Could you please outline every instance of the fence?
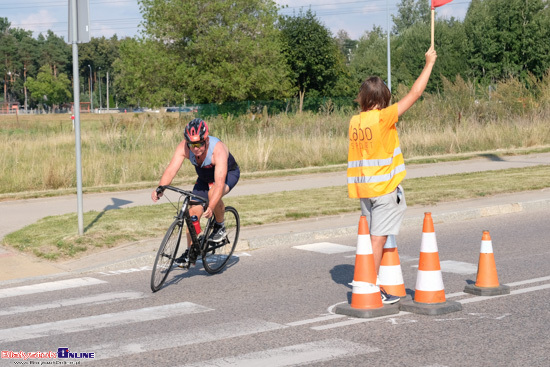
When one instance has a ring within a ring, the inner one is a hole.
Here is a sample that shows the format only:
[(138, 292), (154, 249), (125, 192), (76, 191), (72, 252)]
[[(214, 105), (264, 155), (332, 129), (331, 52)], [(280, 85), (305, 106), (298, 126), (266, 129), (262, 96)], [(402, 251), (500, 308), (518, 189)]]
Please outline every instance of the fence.
[[(249, 114), (252, 115), (261, 115), (266, 114), (273, 115), (283, 113), (297, 113), (299, 110), (299, 100), (296, 98), (284, 100), (273, 100), (267, 101), (263, 100), (232, 102), (201, 104), (195, 104), (178, 107), (166, 110), (174, 112), (193, 113), (198, 117), (205, 117), (222, 115), (223, 116), (230, 115), (237, 116)], [(352, 98), (346, 97), (312, 97), (304, 99), (302, 110), (314, 112), (327, 113), (346, 108), (355, 109), (357, 105)]]

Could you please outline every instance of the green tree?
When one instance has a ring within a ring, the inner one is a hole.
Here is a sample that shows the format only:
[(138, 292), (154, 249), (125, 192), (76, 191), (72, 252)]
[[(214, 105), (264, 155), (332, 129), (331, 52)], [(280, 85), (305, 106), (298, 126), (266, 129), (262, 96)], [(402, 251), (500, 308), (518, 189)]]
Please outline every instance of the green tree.
[(357, 40), (352, 40), (349, 35), (345, 30), (339, 30), (335, 38), (335, 41), (341, 53), (344, 57), (346, 64), (348, 64), (351, 60), (351, 55), (355, 50), (357, 46), (358, 42)]
[(36, 78), (28, 77), (26, 84), (32, 98), (40, 104), (44, 104), (51, 107), (54, 107), (69, 100), (72, 96), (71, 91), (71, 83), (66, 74), (60, 72), (56, 77), (54, 74), (52, 68), (48, 65), (43, 65), (40, 70)]
[(10, 94), (14, 79), (18, 69), (17, 45), (17, 41), (11, 30), (11, 24), (7, 18), (0, 18), (0, 75), (2, 76), (3, 84), (3, 94), (5, 102), (9, 100), (9, 94)]
[(350, 70), (355, 86), (356, 93), (358, 92), (360, 84), (367, 78), (374, 75), (378, 76), (387, 81), (387, 41), (386, 36), (381, 28), (375, 26), (371, 31), (367, 32), (360, 38), (356, 49), (352, 55), (350, 63)]
[(403, 0), (396, 6), (398, 7), (396, 16), (392, 15), (392, 19), (394, 24), (392, 32), (399, 35), (412, 26), (419, 23), (426, 24), (430, 24), (431, 19), (430, 0)]
[(297, 16), (281, 16), (280, 25), (284, 53), (287, 61), (292, 71), (292, 79), (299, 93), (300, 106), (298, 110), (302, 111), (303, 101), (306, 90), (313, 90), (322, 93), (328, 93), (338, 79), (338, 74), (342, 72), (338, 46), (332, 37), (330, 30), (320, 23), (314, 14), (309, 9), (306, 13), (301, 10)]
[(540, 78), (550, 66), (550, 13), (547, 0), (472, 0), (464, 21), (465, 30), (468, 37), (467, 48), (468, 60), (471, 72), (470, 76), (489, 82), (500, 80), (512, 76), (526, 80), (530, 72)]
[(120, 58), (113, 63), (113, 69), (117, 77), (114, 82), (119, 99), (125, 100), (130, 105), (137, 106), (148, 104), (153, 106), (172, 105), (183, 102), (185, 95), (181, 87), (185, 82), (185, 71), (177, 71), (181, 65), (178, 58), (172, 56), (162, 42), (138, 39), (124, 39), (120, 45)]
[[(167, 83), (161, 87), (180, 97), (178, 102), (182, 103), (186, 97), (196, 102), (219, 102), (250, 99), (270, 99), (284, 97), (290, 88), (288, 77), (289, 71), (281, 51), (279, 32), (275, 26), (277, 18), (277, 7), (272, 0), (236, 0), (231, 2), (203, 0), (190, 1), (170, 0), (139, 0), (144, 20), (144, 37), (149, 39), (141, 44), (159, 51), (161, 45), (166, 50), (161, 54), (163, 63), (168, 59), (174, 60), (166, 67), (175, 73), (170, 79), (162, 79)], [(153, 65), (156, 61), (139, 58), (140, 62)], [(151, 91), (157, 95), (165, 93), (161, 91), (157, 94), (152, 85)], [(123, 60), (120, 64), (127, 64), (132, 61)], [(127, 89), (122, 80), (120, 86)], [(121, 53), (121, 58), (129, 56)]]
[(54, 32), (48, 29), (46, 38), (41, 33), (38, 37), (38, 41), (40, 50), (40, 57), (41, 61), (40, 66), (47, 65), (50, 67), (54, 76), (58, 75), (58, 73), (71, 73), (72, 69), (72, 56), (71, 47), (64, 41), (62, 37), (57, 36)]
[[(465, 76), (468, 72), (467, 55), (465, 51), (467, 40), (463, 24), (455, 19), (449, 20), (435, 20), (435, 48), (438, 54), (438, 58), (431, 75), (426, 91), (433, 92), (442, 85), (442, 76), (449, 80), (454, 81), (457, 75)], [(392, 66), (395, 65), (394, 72), (396, 82), (410, 87), (421, 71), (425, 63), (425, 53), (430, 46), (430, 24), (417, 23), (404, 31), (392, 44)]]
[(21, 76), (17, 81), (15, 93), (16, 98), (20, 101), (22, 101), (22, 105), (26, 109), (28, 105), (28, 95), (26, 87), (24, 83), (28, 75), (36, 75), (38, 70), (39, 54), (39, 49), (37, 40), (32, 37), (32, 32), (20, 30), (15, 36), (18, 42), (18, 56), (20, 63), (19, 75)]
[[(99, 106), (99, 86), (106, 84), (106, 73), (109, 72), (109, 77), (110, 83), (116, 79), (117, 75), (114, 71), (113, 64), (119, 57), (119, 50), (121, 41), (115, 35), (108, 39), (104, 37), (91, 37), (90, 42), (79, 45), (79, 63), (80, 75), (84, 77), (86, 89), (84, 95), (88, 100), (90, 93), (90, 87), (94, 88), (94, 99)], [(106, 88), (102, 87), (101, 92), (103, 100), (105, 100), (106, 94)], [(110, 93), (111, 97), (114, 94)]]

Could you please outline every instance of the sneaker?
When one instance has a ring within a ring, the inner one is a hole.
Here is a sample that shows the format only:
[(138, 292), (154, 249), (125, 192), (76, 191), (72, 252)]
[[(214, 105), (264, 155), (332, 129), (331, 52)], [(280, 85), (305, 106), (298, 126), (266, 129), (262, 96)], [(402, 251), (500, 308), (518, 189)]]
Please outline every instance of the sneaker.
[(380, 291), (382, 299), (382, 303), (385, 304), (393, 304), (399, 301), (400, 301), (400, 297), (388, 294), (381, 288), (380, 287)]
[(214, 226), (213, 233), (209, 236), (209, 241), (216, 242), (220, 242), (225, 238), (226, 234), (225, 226), (223, 225), (218, 225), (217, 222)]
[(184, 266), (188, 261), (188, 255), (189, 251), (187, 248), (184, 253), (178, 258), (175, 259), (174, 262), (178, 267), (184, 267)]

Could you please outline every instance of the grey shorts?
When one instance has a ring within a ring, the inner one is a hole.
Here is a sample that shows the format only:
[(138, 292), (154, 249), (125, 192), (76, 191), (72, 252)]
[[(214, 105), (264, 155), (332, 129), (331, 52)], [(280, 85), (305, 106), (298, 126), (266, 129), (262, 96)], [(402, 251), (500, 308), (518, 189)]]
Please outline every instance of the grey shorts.
[(404, 192), (400, 184), (393, 192), (388, 194), (377, 197), (360, 199), (362, 215), (366, 216), (369, 224), (369, 230), (371, 235), (379, 236), (398, 235), (407, 205), (406, 204)]

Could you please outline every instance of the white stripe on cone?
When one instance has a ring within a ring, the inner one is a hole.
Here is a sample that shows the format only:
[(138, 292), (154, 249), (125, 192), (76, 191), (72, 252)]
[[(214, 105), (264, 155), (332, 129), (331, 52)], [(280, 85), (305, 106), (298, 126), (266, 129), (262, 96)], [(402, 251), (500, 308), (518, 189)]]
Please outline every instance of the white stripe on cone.
[(404, 284), (403, 278), (400, 265), (394, 265), (390, 266), (380, 266), (379, 271), (379, 278), (383, 280), (383, 285), (399, 285)]
[(370, 235), (358, 235), (357, 246), (356, 254), (359, 255), (371, 255), (373, 254), (372, 250), (372, 246), (370, 238)]
[(428, 291), (439, 291), (444, 289), (441, 270), (430, 271), (418, 270), (417, 277), (416, 286), (415, 290)]
[(493, 253), (492, 242), (493, 241), (490, 241), (482, 240), (481, 245), (480, 253)]
[(430, 232), (432, 233), (423, 233), (422, 236), (421, 248), (420, 252), (429, 253), (433, 253), (438, 252), (438, 250), (435, 232)]
[(353, 294), (371, 294), (375, 293), (380, 292), (379, 287), (374, 284), (366, 282), (358, 281), (353, 280), (352, 283), (348, 283), (353, 287), (352, 293), (353, 291)]

